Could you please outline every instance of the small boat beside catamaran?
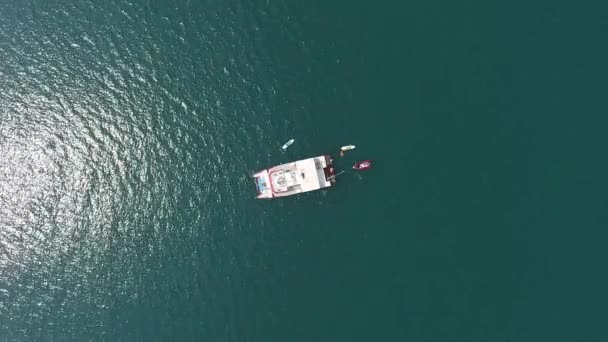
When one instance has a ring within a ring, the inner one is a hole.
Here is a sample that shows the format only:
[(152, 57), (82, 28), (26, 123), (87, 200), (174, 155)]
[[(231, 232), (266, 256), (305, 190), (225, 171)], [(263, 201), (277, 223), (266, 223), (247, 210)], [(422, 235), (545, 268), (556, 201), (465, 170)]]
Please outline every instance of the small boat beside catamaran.
[(352, 169), (358, 171), (368, 170), (368, 169), (372, 168), (372, 161), (370, 160), (367, 160), (363, 161), (357, 162), (353, 164)]

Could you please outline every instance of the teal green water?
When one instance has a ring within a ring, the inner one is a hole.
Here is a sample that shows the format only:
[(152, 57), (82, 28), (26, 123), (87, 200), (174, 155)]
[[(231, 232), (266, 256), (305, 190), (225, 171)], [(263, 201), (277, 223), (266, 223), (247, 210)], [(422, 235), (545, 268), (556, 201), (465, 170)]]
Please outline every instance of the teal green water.
[[(6, 1), (0, 7), (0, 341), (605, 341), (608, 276), (605, 270), (608, 211), (607, 107), (605, 91), (608, 80), (605, 3), (580, 5), (564, 1), (493, 4), (481, 1), (454, 2), (270, 1)], [(373, 159), (376, 167), (367, 173), (348, 172), (338, 177), (337, 187), (279, 200), (256, 201), (251, 172), (294, 159), (335, 152), (344, 143), (358, 146), (336, 163), (343, 170), (359, 159)], [(297, 141), (284, 153), (278, 148), (291, 137)]]

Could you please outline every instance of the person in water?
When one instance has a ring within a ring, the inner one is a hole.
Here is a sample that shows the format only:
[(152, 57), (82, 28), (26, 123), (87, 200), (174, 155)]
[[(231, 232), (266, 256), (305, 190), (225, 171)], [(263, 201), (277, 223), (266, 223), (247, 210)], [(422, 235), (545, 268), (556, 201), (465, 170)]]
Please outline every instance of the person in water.
[(344, 152), (343, 150), (340, 150), (340, 154), (339, 152), (340, 157), (343, 157), (345, 153)]

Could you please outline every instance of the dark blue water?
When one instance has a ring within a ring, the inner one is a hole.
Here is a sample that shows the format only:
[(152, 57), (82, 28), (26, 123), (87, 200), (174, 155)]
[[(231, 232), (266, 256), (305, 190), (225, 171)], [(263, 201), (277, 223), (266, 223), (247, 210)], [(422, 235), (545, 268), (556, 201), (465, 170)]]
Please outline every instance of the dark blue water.
[[(450, 3), (286, 2), (9, 1), (0, 5), (0, 341), (605, 341), (608, 276), (604, 270), (608, 189), (605, 87), (608, 80), (605, 5), (541, 1), (523, 4)], [(336, 151), (347, 143), (358, 147), (335, 163), (346, 171), (355, 160), (373, 159), (376, 167), (367, 173), (345, 172), (335, 188), (278, 200), (256, 201), (251, 172), (277, 164)], [(291, 137), (297, 142), (284, 153), (278, 148)]]

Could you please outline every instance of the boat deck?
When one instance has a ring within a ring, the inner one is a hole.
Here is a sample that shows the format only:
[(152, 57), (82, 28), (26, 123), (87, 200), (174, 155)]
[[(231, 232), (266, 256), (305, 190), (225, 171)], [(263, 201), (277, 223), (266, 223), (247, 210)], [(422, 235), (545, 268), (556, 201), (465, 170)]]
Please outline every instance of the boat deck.
[(306, 159), (290, 163), (279, 165), (263, 171), (258, 172), (255, 176), (258, 189), (258, 198), (264, 198), (283, 197), (305, 192), (316, 190), (330, 186), (336, 181), (331, 177), (333, 174), (333, 168), (329, 156), (320, 156)]

